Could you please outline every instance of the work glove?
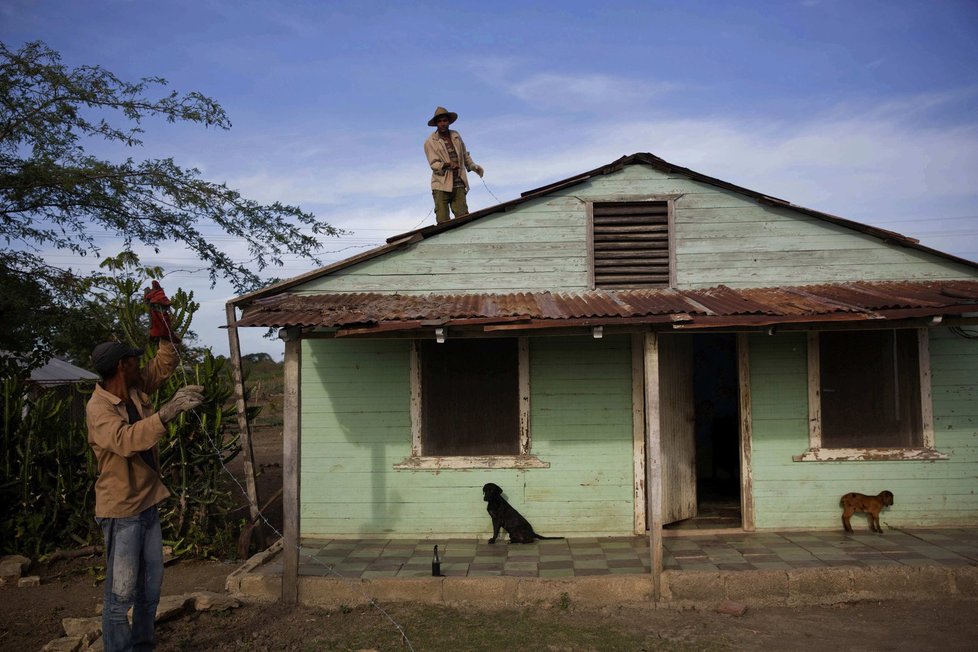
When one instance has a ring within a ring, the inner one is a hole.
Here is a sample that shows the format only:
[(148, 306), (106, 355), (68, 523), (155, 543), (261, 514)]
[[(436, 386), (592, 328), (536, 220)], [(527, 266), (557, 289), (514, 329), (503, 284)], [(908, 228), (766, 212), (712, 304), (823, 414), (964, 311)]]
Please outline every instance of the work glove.
[(484, 175), (484, 169), (483, 167), (479, 165), (474, 165), (473, 169), (478, 175), (481, 179)]
[(175, 343), (180, 341), (179, 335), (173, 332), (170, 311), (171, 302), (160, 285), (158, 281), (154, 280), (151, 287), (146, 289), (143, 300), (148, 304), (150, 317), (150, 329), (149, 334), (151, 338), (167, 339)]
[(172, 399), (161, 407), (158, 412), (160, 418), (165, 425), (184, 412), (195, 408), (201, 405), (204, 400), (203, 392), (204, 388), (202, 385), (188, 385), (177, 390)]

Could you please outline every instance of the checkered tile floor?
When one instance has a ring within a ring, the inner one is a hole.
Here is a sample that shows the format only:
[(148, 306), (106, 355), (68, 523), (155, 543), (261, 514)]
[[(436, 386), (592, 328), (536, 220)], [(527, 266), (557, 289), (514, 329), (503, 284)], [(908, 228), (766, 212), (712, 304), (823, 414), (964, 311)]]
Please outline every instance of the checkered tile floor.
[[(539, 542), (525, 545), (500, 543), (493, 545), (470, 539), (428, 540), (375, 539), (353, 540), (304, 540), (299, 571), (301, 575), (338, 575), (351, 578), (425, 577), (431, 574), (432, 546), (438, 544), (442, 559), (441, 570), (444, 576), (504, 576), (551, 577), (646, 573), (650, 569), (647, 537), (611, 537), (607, 538), (577, 538)], [(718, 534), (669, 536), (664, 539), (664, 566), (666, 570), (732, 570), (785, 569), (811, 567), (908, 565), (978, 566), (978, 529), (936, 529), (907, 531), (887, 530), (885, 534), (826, 532), (751, 533), (733, 532)], [(281, 572), (281, 557), (270, 563), (269, 572)]]

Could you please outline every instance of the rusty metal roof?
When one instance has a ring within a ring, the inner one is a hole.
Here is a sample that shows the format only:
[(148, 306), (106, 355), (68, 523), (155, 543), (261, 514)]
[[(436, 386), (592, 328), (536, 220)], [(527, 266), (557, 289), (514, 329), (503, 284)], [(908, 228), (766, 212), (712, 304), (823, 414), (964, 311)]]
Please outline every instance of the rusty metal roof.
[(487, 330), (648, 323), (669, 323), (676, 327), (695, 328), (771, 325), (783, 323), (893, 319), (978, 312), (978, 281), (925, 281), (917, 282), (867, 282), (738, 289), (723, 286), (701, 289), (598, 290), (566, 293), (536, 292), (501, 294), (432, 294), (410, 295), (362, 293), (304, 295), (287, 293), (256, 300), (246, 308), (237, 326), (340, 328), (362, 333), (416, 329), (438, 325), (481, 326)]

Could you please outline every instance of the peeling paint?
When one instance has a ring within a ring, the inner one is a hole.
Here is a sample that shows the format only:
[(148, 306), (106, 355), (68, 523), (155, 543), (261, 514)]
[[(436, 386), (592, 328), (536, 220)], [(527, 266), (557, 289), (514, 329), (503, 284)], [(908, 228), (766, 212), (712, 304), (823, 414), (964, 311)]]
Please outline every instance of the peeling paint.
[(819, 448), (811, 448), (800, 455), (791, 456), (794, 462), (825, 461), (884, 461), (907, 460), (913, 461), (942, 460), (949, 459), (949, 455), (933, 448), (841, 448), (837, 449)]
[(423, 456), (409, 456), (392, 467), (398, 470), (419, 470), (432, 471), (464, 469), (512, 469), (549, 468), (550, 464), (533, 455), (518, 455), (516, 456), (449, 456), (445, 457)]

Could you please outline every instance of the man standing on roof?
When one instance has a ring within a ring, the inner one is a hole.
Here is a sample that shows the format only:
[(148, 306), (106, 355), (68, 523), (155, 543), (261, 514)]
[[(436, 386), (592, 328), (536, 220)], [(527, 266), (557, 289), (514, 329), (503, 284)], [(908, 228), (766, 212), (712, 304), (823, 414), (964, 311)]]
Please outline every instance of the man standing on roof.
[(458, 132), (448, 128), (457, 120), (457, 114), (437, 106), (433, 117), (428, 122), (428, 126), (436, 126), (436, 131), (432, 133), (424, 143), (424, 151), (432, 171), (431, 184), (437, 224), (449, 222), (449, 207), (455, 218), (462, 217), (468, 213), (466, 194), (469, 188), (466, 171), (474, 171), (482, 178), (484, 169), (472, 161)]
[[(166, 424), (185, 411), (194, 409), (203, 402), (203, 386), (189, 385), (178, 389), (170, 401), (154, 413), (149, 395), (161, 386), (176, 368), (179, 360), (176, 345), (180, 339), (171, 329), (169, 312), (162, 312), (170, 302), (156, 280), (145, 299), (160, 310), (151, 310), (150, 337), (160, 339), (156, 356), (141, 369), (140, 360), (143, 351), (119, 342), (107, 342), (97, 345), (92, 354), (92, 366), (102, 377), (87, 405), (88, 440), (96, 457), (99, 474), (95, 484), (95, 517), (103, 532), (106, 569), (103, 604), (103, 638), (105, 652), (153, 649), (155, 615), (161, 592), (163, 569), (161, 526), (157, 505), (171, 494), (160, 478), (158, 442), (167, 431)], [(131, 606), (132, 625), (126, 616)]]

